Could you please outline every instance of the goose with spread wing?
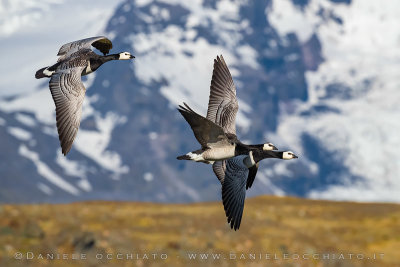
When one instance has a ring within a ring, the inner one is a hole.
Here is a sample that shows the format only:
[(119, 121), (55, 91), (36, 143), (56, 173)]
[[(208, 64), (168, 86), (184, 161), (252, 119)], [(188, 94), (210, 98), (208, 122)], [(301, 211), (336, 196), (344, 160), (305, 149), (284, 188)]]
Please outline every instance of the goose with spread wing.
[(216, 165), (213, 168), (219, 179), (220, 165), (219, 161), (239, 155), (246, 154), (252, 149), (269, 150), (276, 149), (276, 147), (270, 143), (253, 145), (247, 145), (240, 142), (236, 135), (236, 116), (238, 109), (238, 102), (236, 98), (236, 88), (229, 70), (221, 54), (214, 61), (214, 68), (211, 82), (208, 109), (206, 118), (200, 115), (194, 111), (185, 103), (179, 106), (178, 110), (190, 125), (197, 140), (201, 144), (201, 149), (193, 151), (176, 158), (180, 160), (189, 160)]
[(214, 60), (214, 67), (210, 90), (210, 94), (207, 114), (206, 118), (196, 113), (187, 105), (179, 106), (179, 111), (190, 125), (196, 138), (201, 145), (201, 149), (185, 154), (177, 158), (213, 164), (213, 170), (222, 185), (222, 198), (225, 211), (228, 221), (233, 229), (239, 229), (244, 207), (244, 202), (246, 189), (251, 187), (256, 176), (260, 161), (265, 158), (293, 159), (298, 157), (293, 152), (289, 151), (272, 151), (277, 149), (273, 144), (269, 143), (254, 145), (247, 145), (240, 142), (236, 135), (236, 125), (235, 121), (238, 108), (238, 103), (236, 97), (236, 88), (229, 70), (222, 56), (222, 55)]
[[(83, 39), (65, 44), (59, 49), (57, 56), (59, 56), (57, 63), (51, 66), (42, 68), (36, 72), (35, 78), (50, 78), (49, 86), (56, 108), (56, 116), (57, 126), (62, 153), (65, 155), (70, 151), (73, 142), (77, 134), (80, 123), (82, 110), (82, 105), (86, 90), (81, 80), (81, 76), (89, 74), (97, 70), (103, 64), (109, 61), (116, 60), (127, 60), (135, 58), (128, 52), (123, 52), (116, 54), (107, 55), (112, 47), (112, 42), (107, 38), (102, 36)], [(92, 51), (91, 46), (97, 49), (104, 54), (99, 55)]]

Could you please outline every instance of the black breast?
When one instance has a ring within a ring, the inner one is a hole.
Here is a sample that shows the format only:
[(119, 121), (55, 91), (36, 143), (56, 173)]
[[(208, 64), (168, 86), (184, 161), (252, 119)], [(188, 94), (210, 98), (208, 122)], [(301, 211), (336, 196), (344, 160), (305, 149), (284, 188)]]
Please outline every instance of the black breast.
[(103, 63), (100, 59), (101, 58), (91, 58), (90, 61), (90, 68), (92, 71), (93, 72), (97, 70)]
[(239, 155), (243, 155), (248, 154), (250, 150), (249, 147), (239, 141), (239, 142), (236, 143), (235, 152), (235, 156)]

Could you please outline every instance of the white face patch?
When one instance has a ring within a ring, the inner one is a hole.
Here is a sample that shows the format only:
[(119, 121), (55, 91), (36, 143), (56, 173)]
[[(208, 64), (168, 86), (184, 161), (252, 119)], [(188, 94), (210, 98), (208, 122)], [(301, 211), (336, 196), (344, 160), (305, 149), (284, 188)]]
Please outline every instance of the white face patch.
[(131, 54), (128, 52), (123, 52), (119, 54), (119, 60), (125, 60), (132, 59)]
[(268, 151), (273, 150), (273, 146), (274, 148), (273, 144), (269, 143), (267, 143), (263, 145), (263, 149), (264, 151)]
[(47, 69), (46, 68), (43, 72), (43, 74), (47, 76), (51, 76), (54, 72), (55, 71), (50, 71)]
[(291, 159), (296, 158), (296, 157), (293, 152), (289, 151), (285, 151), (287, 152), (283, 152), (283, 154), (282, 158), (286, 160), (290, 160)]

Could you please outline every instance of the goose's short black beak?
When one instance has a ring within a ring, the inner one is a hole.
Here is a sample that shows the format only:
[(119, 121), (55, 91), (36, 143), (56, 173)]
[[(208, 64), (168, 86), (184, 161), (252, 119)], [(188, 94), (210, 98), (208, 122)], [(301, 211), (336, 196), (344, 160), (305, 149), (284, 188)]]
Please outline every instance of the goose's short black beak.
[(293, 154), (293, 158), (297, 158), (299, 157)]
[(132, 59), (136, 57), (132, 55), (131, 56), (130, 54), (130, 59)]
[(273, 145), (273, 147), (272, 145), (273, 150), (278, 150), (278, 148), (277, 147)]

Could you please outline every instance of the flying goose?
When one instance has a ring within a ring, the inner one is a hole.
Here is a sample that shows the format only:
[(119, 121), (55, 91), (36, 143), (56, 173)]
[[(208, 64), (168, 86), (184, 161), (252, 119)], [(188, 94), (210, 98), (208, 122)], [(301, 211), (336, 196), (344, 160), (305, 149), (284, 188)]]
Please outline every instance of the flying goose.
[[(107, 55), (112, 47), (112, 42), (104, 36), (98, 36), (84, 39), (64, 44), (59, 50), (57, 56), (59, 56), (57, 63), (51, 66), (42, 68), (36, 72), (35, 79), (46, 78), (50, 78), (49, 86), (56, 108), (56, 114), (57, 126), (62, 152), (65, 156), (70, 151), (73, 142), (75, 138), (80, 124), (82, 109), (82, 105), (86, 90), (81, 80), (81, 76), (89, 74), (97, 70), (103, 64), (112, 60), (127, 60), (135, 58), (128, 52)], [(91, 50), (91, 46), (102, 52), (104, 56), (98, 55)]]
[(287, 160), (298, 158), (292, 151), (271, 151), (251, 150), (248, 155), (240, 155), (229, 159), (225, 161), (222, 187), (222, 199), (227, 220), (231, 228), (235, 230), (239, 229), (243, 213), (246, 191), (251, 185), (255, 177), (249, 182), (250, 173), (253, 167), (259, 164), (260, 161), (266, 158), (275, 158)]
[(236, 89), (232, 77), (226, 64), (222, 56), (218, 56), (214, 61), (214, 69), (210, 89), (210, 93), (207, 116), (203, 117), (194, 111), (185, 103), (179, 106), (178, 110), (189, 124), (193, 131), (196, 138), (201, 145), (201, 149), (176, 157), (180, 160), (189, 160), (211, 164), (213, 164), (214, 171), (222, 183), (220, 176), (222, 163), (217, 162), (239, 155), (246, 154), (252, 149), (271, 150), (277, 148), (270, 143), (254, 145), (247, 145), (240, 142), (236, 135), (236, 126), (235, 121), (238, 108), (238, 103), (236, 97)]
[[(298, 158), (291, 151), (272, 151), (277, 149), (274, 145), (270, 143), (254, 145), (247, 145), (240, 142), (236, 135), (236, 126), (235, 121), (238, 108), (238, 103), (236, 97), (236, 89), (231, 75), (222, 55), (214, 60), (214, 68), (211, 82), (208, 108), (206, 118), (196, 113), (186, 104), (179, 106), (178, 110), (189, 124), (193, 131), (196, 138), (201, 145), (201, 149), (194, 151), (178, 157), (181, 160), (190, 160), (212, 164), (214, 173), (222, 184), (223, 202), (228, 221), (235, 230), (239, 228), (244, 205), (245, 191), (252, 186), (259, 166), (259, 161), (265, 158), (276, 158), (287, 159)], [(235, 162), (246, 160), (246, 164), (242, 166)], [(244, 187), (244, 193), (235, 191), (242, 190)], [(252, 157), (253, 153), (257, 156)], [(244, 203), (240, 206), (241, 201)]]

